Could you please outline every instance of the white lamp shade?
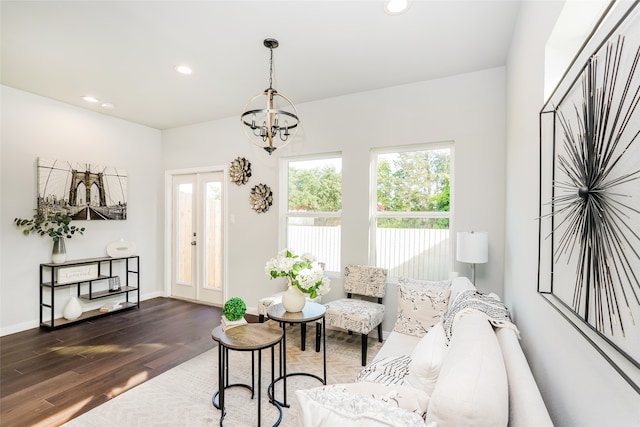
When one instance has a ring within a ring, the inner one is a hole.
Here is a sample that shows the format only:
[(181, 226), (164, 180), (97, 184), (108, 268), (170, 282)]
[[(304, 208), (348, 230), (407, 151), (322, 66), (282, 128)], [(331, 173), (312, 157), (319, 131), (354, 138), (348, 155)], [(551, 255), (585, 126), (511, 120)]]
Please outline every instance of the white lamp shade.
[(472, 232), (457, 232), (457, 261), (476, 264), (488, 262), (488, 232)]

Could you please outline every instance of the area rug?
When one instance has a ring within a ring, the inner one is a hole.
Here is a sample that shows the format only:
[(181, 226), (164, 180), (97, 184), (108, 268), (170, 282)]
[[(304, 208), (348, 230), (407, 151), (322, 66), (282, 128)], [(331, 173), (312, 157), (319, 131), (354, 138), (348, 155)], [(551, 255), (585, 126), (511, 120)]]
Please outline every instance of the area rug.
[[(65, 424), (69, 427), (147, 426), (195, 427), (220, 425), (220, 411), (212, 405), (211, 398), (218, 388), (218, 351), (216, 347), (124, 393)], [(327, 384), (352, 382), (361, 369), (361, 335), (350, 335), (340, 331), (327, 331)], [(315, 353), (315, 334), (308, 334), (306, 351), (301, 352), (299, 326), (294, 325), (287, 328), (287, 373), (304, 372), (322, 377), (322, 351)], [(258, 426), (256, 382), (256, 398), (252, 399), (250, 391), (241, 387), (227, 388), (225, 395), (226, 414), (223, 425), (230, 427)], [(306, 376), (290, 376), (287, 381), (287, 402), (292, 406), (283, 409), (283, 417), (280, 426), (298, 426), (298, 408), (294, 391), (323, 385), (317, 379)], [(271, 378), (270, 350), (263, 350), (262, 355), (262, 398), (261, 425), (272, 426), (279, 417), (278, 410), (268, 402), (267, 388)], [(231, 383), (251, 383), (251, 352), (229, 351), (229, 379)], [(382, 345), (373, 336), (368, 343), (368, 362), (372, 360)], [(276, 399), (283, 401), (282, 381), (276, 384)], [(276, 378), (278, 373), (278, 349), (276, 345)]]

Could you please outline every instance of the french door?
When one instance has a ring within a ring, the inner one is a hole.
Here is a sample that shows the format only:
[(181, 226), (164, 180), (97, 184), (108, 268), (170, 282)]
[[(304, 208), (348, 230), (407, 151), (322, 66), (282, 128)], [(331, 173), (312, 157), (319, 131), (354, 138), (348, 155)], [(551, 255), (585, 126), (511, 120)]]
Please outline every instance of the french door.
[(171, 242), (171, 290), (172, 296), (185, 299), (219, 305), (223, 305), (224, 297), (223, 249), (224, 245), (224, 172), (206, 172), (175, 175), (172, 177)]

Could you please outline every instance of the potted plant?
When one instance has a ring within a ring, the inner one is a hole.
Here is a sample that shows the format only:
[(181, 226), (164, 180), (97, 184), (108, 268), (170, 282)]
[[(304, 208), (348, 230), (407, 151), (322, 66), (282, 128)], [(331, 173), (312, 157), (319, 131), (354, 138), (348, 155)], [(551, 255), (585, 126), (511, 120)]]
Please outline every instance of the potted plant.
[(246, 304), (243, 299), (237, 297), (233, 297), (226, 302), (223, 307), (223, 314), (221, 322), (223, 330), (227, 331), (226, 330), (232, 327), (239, 326), (247, 323), (244, 317), (246, 310)]
[(73, 237), (76, 233), (81, 235), (85, 232), (85, 227), (78, 227), (71, 225), (72, 217), (65, 212), (56, 213), (53, 218), (47, 219), (40, 210), (36, 212), (31, 219), (14, 218), (14, 222), (22, 231), (24, 235), (28, 235), (32, 233), (38, 234), (41, 236), (48, 236), (52, 238), (53, 242), (52, 261), (55, 263), (61, 263), (65, 261), (66, 257), (66, 251), (64, 241), (65, 237), (69, 239)]
[(277, 257), (270, 259), (265, 266), (265, 273), (272, 279), (280, 277), (286, 277), (288, 282), (288, 287), (282, 299), (282, 303), (286, 311), (295, 312), (302, 310), (306, 302), (306, 298), (304, 294), (308, 294), (311, 299), (315, 298), (319, 295), (324, 295), (328, 293), (330, 289), (330, 280), (324, 274), (322, 267), (316, 261), (314, 256), (310, 254), (296, 255), (286, 248), (278, 253)]

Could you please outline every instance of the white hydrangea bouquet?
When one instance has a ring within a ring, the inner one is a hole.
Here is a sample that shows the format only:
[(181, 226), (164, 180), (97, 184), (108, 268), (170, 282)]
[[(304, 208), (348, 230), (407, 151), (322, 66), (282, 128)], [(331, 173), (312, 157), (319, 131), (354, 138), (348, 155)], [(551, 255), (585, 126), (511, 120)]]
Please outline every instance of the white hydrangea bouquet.
[(301, 291), (308, 294), (311, 299), (315, 298), (319, 295), (324, 295), (328, 293), (330, 289), (330, 280), (324, 276), (323, 271), (312, 254), (295, 255), (287, 249), (285, 249), (279, 252), (278, 256), (267, 261), (265, 268), (265, 273), (272, 279), (280, 277), (286, 277), (290, 285), (294, 285)]

